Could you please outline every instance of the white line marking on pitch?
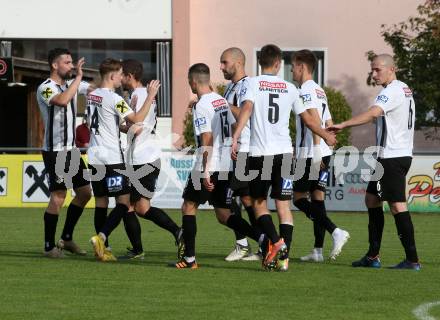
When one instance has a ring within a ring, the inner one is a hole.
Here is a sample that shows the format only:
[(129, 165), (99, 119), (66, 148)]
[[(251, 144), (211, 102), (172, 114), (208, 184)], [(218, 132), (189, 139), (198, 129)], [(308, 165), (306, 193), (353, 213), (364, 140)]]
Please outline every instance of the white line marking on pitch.
[(440, 301), (435, 301), (437, 302), (432, 302), (420, 305), (412, 311), (416, 318), (420, 320), (436, 320), (438, 319), (434, 317), (429, 314), (429, 310), (434, 307), (436, 306), (440, 306)]

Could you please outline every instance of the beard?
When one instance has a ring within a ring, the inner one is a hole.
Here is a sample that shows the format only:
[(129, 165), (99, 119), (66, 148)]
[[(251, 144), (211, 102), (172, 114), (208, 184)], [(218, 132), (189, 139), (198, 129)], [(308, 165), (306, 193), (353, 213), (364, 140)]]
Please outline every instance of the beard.
[(227, 80), (231, 80), (233, 76), (231, 73), (223, 72), (225, 80), (226, 79)]
[(72, 71), (69, 71), (64, 74), (60, 75), (60, 77), (64, 80), (68, 80), (72, 79), (72, 75), (73, 75)]

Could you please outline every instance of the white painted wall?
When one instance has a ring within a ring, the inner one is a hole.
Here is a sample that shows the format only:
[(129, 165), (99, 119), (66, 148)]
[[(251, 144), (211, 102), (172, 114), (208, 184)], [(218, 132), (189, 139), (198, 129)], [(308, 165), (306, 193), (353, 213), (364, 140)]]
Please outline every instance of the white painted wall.
[(78, 0), (74, 1), (62, 0), (46, 0), (42, 1), (28, 0), (0, 0), (0, 38), (35, 38), (50, 39), (54, 38), (71, 39), (172, 39), (172, 26), (171, 21), (172, 17), (171, 0)]

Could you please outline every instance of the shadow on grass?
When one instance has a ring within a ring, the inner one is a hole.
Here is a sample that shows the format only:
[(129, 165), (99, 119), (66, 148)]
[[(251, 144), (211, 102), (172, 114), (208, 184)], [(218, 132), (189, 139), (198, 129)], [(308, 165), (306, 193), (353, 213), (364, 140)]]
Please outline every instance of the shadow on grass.
[[(67, 263), (71, 261), (79, 262), (96, 263), (104, 265), (119, 265), (145, 267), (163, 267), (172, 270), (171, 264), (176, 263), (177, 259), (174, 252), (166, 251), (147, 251), (144, 260), (121, 260), (110, 262), (101, 262), (96, 260), (92, 253), (89, 253), (85, 256), (80, 256), (68, 253), (65, 253), (65, 258), (48, 258), (44, 256), (42, 252), (34, 251), (1, 250), (0, 250), (0, 260), (3, 258), (14, 258), (36, 260), (49, 261)], [(205, 268), (221, 270), (239, 270), (260, 271), (256, 266), (260, 266), (259, 262), (246, 262), (247, 266), (242, 263), (226, 263), (223, 256), (219, 254), (201, 253), (196, 257), (202, 262), (202, 267)], [(219, 260), (217, 264), (211, 260)], [(204, 264), (204, 261), (209, 260), (211, 261)]]
[[(13, 257), (23, 259), (60, 261), (68, 263), (70, 261), (83, 262), (107, 265), (136, 266), (137, 267), (163, 267), (170, 270), (174, 269), (171, 265), (177, 262), (177, 258), (175, 256), (175, 252), (167, 251), (147, 251), (144, 260), (130, 259), (124, 260), (120, 259), (112, 262), (101, 262), (96, 260), (92, 253), (89, 252), (87, 256), (82, 256), (66, 253), (64, 258), (56, 259), (51, 259), (43, 256), (42, 252), (33, 251), (0, 250), (0, 259), (3, 257)], [(259, 272), (267, 272), (261, 266), (261, 261), (251, 261), (225, 262), (222, 254), (204, 253), (197, 254), (197, 260), (201, 269), (226, 270), (233, 270)], [(304, 262), (297, 258), (290, 258), (291, 269), (294, 270), (295, 266), (299, 265), (303, 266), (331, 268), (348, 268), (352, 269), (352, 266), (346, 262), (332, 261), (326, 260), (322, 263)]]

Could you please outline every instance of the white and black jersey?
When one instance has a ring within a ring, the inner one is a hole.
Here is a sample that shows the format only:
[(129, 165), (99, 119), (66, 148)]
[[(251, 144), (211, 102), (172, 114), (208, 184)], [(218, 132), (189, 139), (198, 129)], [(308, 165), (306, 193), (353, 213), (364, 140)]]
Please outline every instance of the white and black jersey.
[[(127, 161), (131, 164), (136, 165), (140, 165), (153, 162), (160, 157), (160, 148), (155, 140), (156, 135), (157, 115), (157, 105), (155, 99), (150, 107), (149, 111), (142, 124), (143, 127), (141, 132), (134, 140), (131, 149), (132, 153), (127, 155)], [(131, 108), (137, 112), (139, 112), (148, 96), (147, 89), (143, 87), (141, 88), (136, 88), (131, 94), (129, 102)]]
[[(312, 80), (308, 80), (301, 85), (300, 94), (306, 109), (315, 108), (320, 116), (321, 122), (321, 127), (325, 128), (325, 121), (332, 120), (327, 99), (326, 93), (317, 83)], [(313, 133), (304, 123), (298, 113), (296, 116), (296, 158), (313, 158)], [(330, 156), (332, 153), (332, 149), (327, 145), (323, 139), (320, 140), (321, 153), (322, 157)]]
[(88, 155), (89, 163), (94, 164), (103, 164), (107, 165), (124, 163), (124, 158), (120, 143), (120, 134), (119, 125), (120, 121), (133, 112), (123, 98), (110, 89), (106, 88), (98, 88), (90, 93), (87, 100), (88, 122), (91, 134)]
[(382, 109), (384, 114), (376, 120), (376, 130), (377, 146), (381, 146), (378, 156), (380, 158), (395, 158), (399, 157), (412, 156), (415, 115), (415, 105), (411, 89), (404, 83), (398, 80), (394, 80), (383, 89), (376, 98), (374, 104)]
[(86, 82), (81, 82), (79, 86), (78, 91), (69, 102), (66, 107), (58, 106), (51, 103), (53, 97), (67, 90), (73, 81), (73, 80), (66, 81), (65, 84), (61, 85), (49, 78), (40, 85), (37, 90), (37, 100), (44, 124), (45, 128), (44, 132), (43, 149), (45, 151), (59, 151), (65, 149), (72, 149), (75, 145), (76, 118), (77, 108), (77, 94), (81, 94), (86, 95), (89, 84)]
[[(195, 139), (197, 143), (197, 148), (201, 147), (201, 134), (211, 132), (213, 137), (213, 144), (210, 165), (208, 169), (210, 172), (219, 171), (230, 171), (232, 162), (230, 156), (230, 151), (232, 140), (232, 130), (231, 125), (236, 122), (230, 109), (228, 102), (221, 96), (216, 93), (212, 92), (201, 96), (199, 101), (193, 107), (193, 120)], [(197, 169), (202, 169), (202, 154), (198, 152), (195, 167)]]
[(306, 110), (297, 88), (292, 84), (274, 75), (261, 75), (246, 80), (241, 93), (241, 99), (242, 103), (247, 100), (253, 102), (253, 110), (251, 116), (250, 126), (251, 130), (250, 139), (250, 156), (260, 156), (293, 153), (292, 143), (289, 130), (289, 120), (292, 109), (298, 115)]
[[(240, 95), (241, 89), (242, 91), (243, 84), (248, 77), (246, 76), (234, 83), (230, 82), (226, 88), (224, 96), (227, 101), (231, 105), (239, 107), (241, 106)], [(249, 121), (243, 129), (240, 136), (239, 143), (239, 152), (249, 152), (250, 132), (250, 123)]]

